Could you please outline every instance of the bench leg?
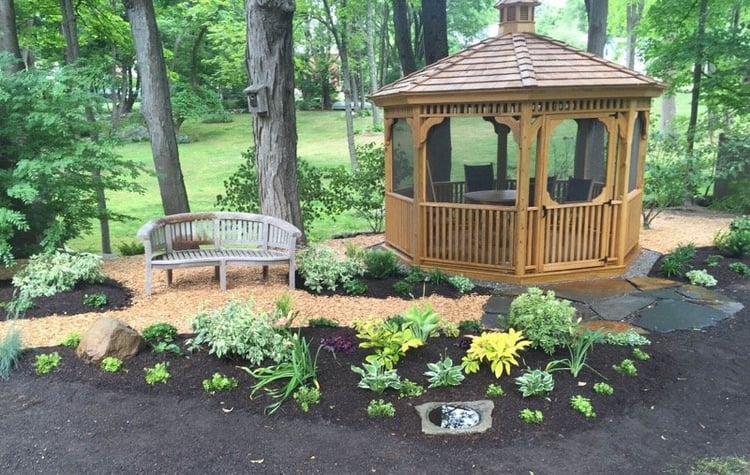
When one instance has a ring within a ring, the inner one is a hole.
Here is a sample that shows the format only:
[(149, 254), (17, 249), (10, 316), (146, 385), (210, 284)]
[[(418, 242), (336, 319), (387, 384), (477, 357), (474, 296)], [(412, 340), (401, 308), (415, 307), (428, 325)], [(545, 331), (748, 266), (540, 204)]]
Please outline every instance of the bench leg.
[(269, 280), (268, 279), (269, 266), (262, 266), (262, 272), (263, 280), (265, 281)]
[(219, 272), (220, 290), (222, 291), (226, 291), (226, 265), (227, 267), (226, 261), (221, 261), (219, 266), (218, 268)]
[(148, 266), (146, 267), (145, 276), (145, 293), (146, 297), (151, 295), (152, 285), (152, 269)]
[(166, 280), (167, 286), (170, 286), (172, 283), (173, 274), (171, 269), (167, 269), (166, 272)]
[(214, 267), (215, 273), (214, 277), (215, 279), (216, 280), (220, 280), (220, 266), (216, 266)]

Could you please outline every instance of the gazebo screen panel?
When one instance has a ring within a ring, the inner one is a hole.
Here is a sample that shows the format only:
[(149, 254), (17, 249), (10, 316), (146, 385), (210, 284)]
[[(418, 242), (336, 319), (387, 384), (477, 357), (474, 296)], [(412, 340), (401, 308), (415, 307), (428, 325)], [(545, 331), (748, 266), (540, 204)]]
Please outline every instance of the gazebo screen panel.
[(415, 193), (414, 186), (414, 156), (413, 133), (411, 127), (405, 119), (396, 119), (393, 124), (391, 137), (392, 143), (391, 163), (392, 177), (391, 184), (393, 192), (408, 197), (413, 198)]

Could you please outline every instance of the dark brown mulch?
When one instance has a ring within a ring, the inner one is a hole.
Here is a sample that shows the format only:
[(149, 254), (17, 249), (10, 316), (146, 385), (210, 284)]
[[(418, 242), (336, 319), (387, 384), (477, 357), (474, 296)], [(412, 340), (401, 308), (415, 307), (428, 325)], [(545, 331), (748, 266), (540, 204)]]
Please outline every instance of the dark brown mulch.
[[(129, 307), (132, 299), (132, 292), (120, 283), (112, 279), (106, 278), (102, 283), (81, 283), (72, 290), (49, 297), (38, 297), (33, 300), (33, 306), (18, 318), (34, 318), (43, 317), (55, 314), (68, 316), (91, 312), (102, 313), (113, 310)], [(15, 289), (11, 281), (0, 281), (0, 302), (7, 302), (13, 298)], [(85, 295), (105, 294), (107, 298), (107, 304), (102, 307), (93, 307), (84, 303)], [(0, 308), (0, 320), (6, 320), (8, 316), (4, 308)]]
[[(0, 472), (52, 471), (79, 472), (124, 470), (198, 473), (209, 469), (224, 472), (322, 473), (397, 472), (454, 473), (459, 471), (490, 473), (683, 473), (696, 458), (735, 455), (749, 457), (750, 427), (747, 423), (750, 328), (750, 278), (723, 271), (732, 260), (726, 259), (709, 271), (719, 279), (718, 290), (745, 304), (745, 310), (707, 330), (648, 335), (653, 344), (644, 348), (652, 358), (636, 364), (639, 374), (633, 378), (615, 373), (611, 366), (631, 354), (632, 348), (598, 344), (587, 360), (614, 388), (614, 396), (595, 395), (591, 386), (602, 379), (586, 369), (576, 379), (564, 371), (555, 372), (555, 389), (548, 398), (522, 398), (513, 380), (524, 367), (541, 368), (552, 358), (538, 351), (523, 351), (520, 366), (498, 380), (484, 367), (457, 387), (429, 389), (421, 398), (400, 398), (393, 390), (380, 394), (356, 388), (359, 378), (349, 367), (361, 364), (368, 351), (359, 347), (353, 354), (321, 352), (318, 362), (322, 402), (304, 414), (291, 399), (273, 417), (262, 414), (270, 398), (247, 399), (253, 383), (240, 361), (216, 358), (204, 352), (181, 355), (144, 352), (125, 363), (129, 371), (110, 375), (77, 359), (73, 351), (62, 347), (31, 350), (22, 357), (20, 370), (0, 386), (0, 413), (4, 421), (4, 448), (0, 446)], [(494, 400), (493, 427), (484, 434), (465, 436), (425, 436), (413, 406), (425, 401), (460, 401), (484, 399), (488, 383), (499, 383), (507, 394)], [(426, 385), (425, 366), (447, 354), (458, 364), (464, 353), (461, 339), (442, 337), (429, 340), (426, 346), (410, 350), (397, 366), (400, 376)], [(239, 389), (209, 396), (200, 383), (217, 371), (240, 379)], [(57, 351), (63, 356), (61, 368), (46, 376), (35, 375), (32, 366), (35, 354)], [(143, 368), (168, 360), (171, 377), (166, 385), (147, 386)], [(395, 404), (396, 418), (372, 419), (365, 414), (368, 401), (381, 398)], [(322, 337), (353, 337), (352, 329), (306, 328), (301, 331), (316, 346)], [(569, 398), (576, 393), (590, 398), (597, 416), (589, 419), (569, 408)], [(525, 407), (542, 410), (545, 419), (541, 425), (524, 424), (517, 415)], [(702, 269), (701, 260), (716, 250), (698, 250), (691, 266)], [(568, 356), (559, 351), (554, 358)]]

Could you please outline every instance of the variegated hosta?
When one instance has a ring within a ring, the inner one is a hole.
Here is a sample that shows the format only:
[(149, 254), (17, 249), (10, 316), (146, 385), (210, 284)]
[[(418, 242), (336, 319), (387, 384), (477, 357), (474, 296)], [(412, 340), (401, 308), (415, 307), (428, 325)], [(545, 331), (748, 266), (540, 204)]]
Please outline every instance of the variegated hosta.
[(518, 366), (518, 352), (529, 346), (531, 342), (524, 339), (522, 332), (511, 328), (506, 332), (484, 332), (478, 336), (469, 336), (473, 339), (466, 355), (462, 360), (462, 366), (467, 374), (477, 372), (482, 361), (485, 360), (490, 363), (490, 367), (495, 376), (499, 378), (505, 373), (510, 374), (511, 366)]

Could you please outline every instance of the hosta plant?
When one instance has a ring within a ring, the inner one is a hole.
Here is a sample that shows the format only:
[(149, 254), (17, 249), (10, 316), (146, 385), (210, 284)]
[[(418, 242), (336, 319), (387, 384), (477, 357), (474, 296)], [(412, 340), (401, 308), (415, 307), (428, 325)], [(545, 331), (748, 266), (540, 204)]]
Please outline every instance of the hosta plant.
[(483, 332), (480, 336), (469, 335), (471, 342), (470, 346), (462, 360), (462, 367), (467, 375), (479, 371), (480, 364), (484, 361), (488, 362), (495, 377), (499, 378), (505, 373), (510, 374), (511, 366), (518, 366), (518, 352), (529, 346), (531, 342), (524, 339), (524, 334), (511, 328), (506, 332)]
[(452, 386), (459, 386), (465, 377), (463, 373), (460, 365), (453, 365), (453, 361), (449, 356), (445, 355), (440, 361), (433, 363), (427, 363), (428, 370), (424, 374), (428, 379), (429, 384), (428, 388), (432, 388)]
[(123, 367), (123, 361), (116, 357), (110, 357), (105, 357), (100, 363), (100, 367), (104, 372), (113, 373), (120, 371)]
[(150, 385), (154, 385), (158, 383), (166, 384), (171, 375), (170, 374), (167, 368), (168, 366), (168, 362), (161, 362), (152, 367), (144, 368), (145, 375), (145, 379), (146, 383)]
[(60, 345), (70, 348), (77, 348), (80, 343), (80, 335), (76, 332), (70, 332), (60, 343)]
[(370, 363), (378, 362), (388, 369), (392, 369), (402, 356), (410, 349), (422, 346), (425, 342), (415, 335), (411, 328), (404, 328), (396, 321), (377, 321), (371, 320), (364, 322), (358, 322), (355, 326), (358, 332), (356, 336), (362, 341), (359, 346), (363, 348), (373, 348), (376, 353), (366, 356), (366, 361)]
[(549, 372), (539, 369), (535, 369), (531, 370), (527, 370), (520, 376), (514, 379), (524, 398), (532, 396), (546, 396), (554, 390), (554, 380), (552, 376)]
[(352, 365), (351, 370), (361, 376), (361, 380), (358, 384), (358, 388), (368, 389), (378, 393), (381, 393), (389, 388), (399, 390), (401, 386), (401, 381), (396, 369), (387, 369), (380, 361), (374, 361), (370, 363), (363, 363), (362, 368)]
[(433, 311), (430, 303), (425, 303), (423, 306), (413, 305), (402, 315), (404, 321), (403, 328), (408, 328), (412, 330), (413, 335), (423, 343), (425, 343), (432, 333), (437, 329), (440, 322), (440, 318), (438, 314)]

